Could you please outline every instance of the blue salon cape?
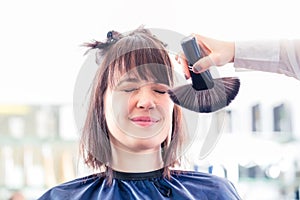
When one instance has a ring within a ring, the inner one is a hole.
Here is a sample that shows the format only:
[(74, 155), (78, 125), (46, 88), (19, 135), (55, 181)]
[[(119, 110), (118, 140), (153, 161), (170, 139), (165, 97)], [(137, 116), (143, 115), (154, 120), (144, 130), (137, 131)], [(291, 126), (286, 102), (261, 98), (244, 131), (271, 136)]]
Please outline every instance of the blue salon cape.
[(113, 172), (114, 176), (112, 184), (108, 187), (104, 172), (77, 179), (57, 186), (49, 190), (37, 200), (99, 200), (160, 200), (164, 199), (185, 200), (232, 200), (241, 199), (233, 185), (227, 179), (204, 173), (198, 172), (185, 171), (178, 173), (178, 171), (172, 170), (170, 179), (162, 177), (163, 169), (150, 172), (142, 173), (135, 173)]

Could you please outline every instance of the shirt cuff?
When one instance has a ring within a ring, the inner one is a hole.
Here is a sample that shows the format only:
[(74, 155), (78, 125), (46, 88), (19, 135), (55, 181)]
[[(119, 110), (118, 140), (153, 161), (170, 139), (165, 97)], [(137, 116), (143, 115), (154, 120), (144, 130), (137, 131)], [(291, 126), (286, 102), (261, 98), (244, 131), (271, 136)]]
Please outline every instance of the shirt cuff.
[(254, 70), (264, 71), (271, 72), (275, 72), (278, 68), (280, 60), (280, 41), (278, 40), (268, 40), (266, 41), (262, 40), (260, 41), (239, 41), (235, 42), (235, 50), (234, 67), (237, 68), (242, 68)]

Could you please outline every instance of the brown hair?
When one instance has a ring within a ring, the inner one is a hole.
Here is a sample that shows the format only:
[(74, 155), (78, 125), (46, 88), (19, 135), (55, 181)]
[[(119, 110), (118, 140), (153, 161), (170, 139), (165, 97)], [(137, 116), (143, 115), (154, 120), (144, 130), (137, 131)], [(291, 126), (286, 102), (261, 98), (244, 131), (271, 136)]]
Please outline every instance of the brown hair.
[[(101, 46), (105, 47), (97, 51), (101, 60), (99, 68), (94, 78), (93, 87), (91, 93), (88, 111), (83, 130), (81, 140), (81, 149), (85, 163), (94, 169), (100, 169), (106, 166), (106, 173), (110, 184), (112, 180), (112, 170), (108, 166), (112, 159), (111, 154), (111, 149), (109, 139), (109, 131), (107, 127), (106, 120), (104, 113), (104, 103), (103, 98), (107, 88), (115, 85), (116, 74), (120, 76), (137, 66), (146, 65), (146, 71), (136, 69), (135, 73), (143, 80), (154, 79), (169, 86), (173, 86), (174, 82), (174, 70), (168, 53), (163, 43), (159, 40), (147, 29), (141, 27), (125, 35), (118, 35), (118, 39), (112, 42), (108, 41)], [(169, 177), (170, 173), (169, 167), (174, 166), (179, 160), (181, 149), (183, 145), (184, 133), (182, 113), (180, 106), (174, 105), (172, 125), (172, 135), (170, 144), (163, 143), (162, 146), (164, 148), (162, 153), (164, 164), (164, 176)], [(100, 45), (98, 41), (85, 45), (93, 48)], [(110, 42), (112, 44), (106, 44)]]

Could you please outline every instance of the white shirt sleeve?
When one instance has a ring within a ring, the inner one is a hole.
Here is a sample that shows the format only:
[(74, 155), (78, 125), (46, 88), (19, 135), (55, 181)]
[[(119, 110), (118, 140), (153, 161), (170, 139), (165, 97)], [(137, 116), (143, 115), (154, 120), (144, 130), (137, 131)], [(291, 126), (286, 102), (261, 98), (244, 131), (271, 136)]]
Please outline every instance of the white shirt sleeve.
[(235, 52), (234, 67), (239, 68), (243, 68), (261, 71), (283, 74), (292, 77), (296, 78), (300, 80), (300, 40), (271, 40), (269, 41), (243, 41), (235, 43)]

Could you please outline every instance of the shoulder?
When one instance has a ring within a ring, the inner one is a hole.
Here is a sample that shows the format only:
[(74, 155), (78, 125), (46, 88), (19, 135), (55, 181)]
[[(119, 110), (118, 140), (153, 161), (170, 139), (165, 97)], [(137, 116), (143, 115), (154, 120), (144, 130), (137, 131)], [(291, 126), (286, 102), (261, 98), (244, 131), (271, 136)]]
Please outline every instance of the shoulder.
[(175, 177), (179, 178), (183, 180), (192, 181), (190, 180), (202, 182), (204, 183), (219, 182), (229, 182), (227, 179), (213, 175), (208, 173), (193, 171), (176, 170), (172, 170), (171, 173), (173, 177)]
[(228, 179), (220, 177), (210, 174), (201, 172), (191, 171), (180, 171), (174, 170), (170, 173), (172, 174), (171, 178), (178, 181), (183, 185), (189, 187), (190, 192), (191, 191), (195, 191), (197, 193), (202, 193), (206, 195), (206, 196), (213, 197), (219, 199), (241, 199), (238, 194), (235, 187), (234, 186)]
[(73, 199), (80, 199), (83, 194), (89, 191), (93, 191), (94, 188), (95, 190), (96, 185), (99, 186), (99, 184), (103, 184), (105, 180), (105, 177), (103, 173), (97, 173), (99, 174), (95, 174), (75, 179), (71, 181), (63, 183), (52, 188), (45, 192), (38, 200), (47, 200), (51, 199), (52, 200)]

